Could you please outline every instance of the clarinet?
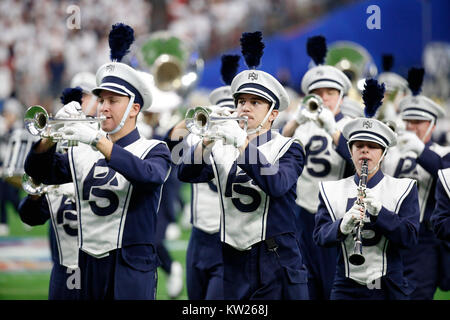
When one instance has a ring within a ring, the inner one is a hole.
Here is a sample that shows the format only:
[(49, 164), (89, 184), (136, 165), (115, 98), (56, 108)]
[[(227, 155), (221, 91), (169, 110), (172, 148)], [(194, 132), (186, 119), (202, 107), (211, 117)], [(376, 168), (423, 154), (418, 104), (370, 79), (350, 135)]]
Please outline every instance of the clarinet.
[[(362, 253), (362, 240), (361, 233), (364, 223), (362, 219), (355, 228), (354, 232), (353, 230), (355, 244), (353, 251), (349, 258), (349, 262), (354, 265), (361, 265), (366, 261)], [(366, 195), (366, 189), (368, 174), (368, 166), (367, 159), (364, 159), (361, 169), (360, 182), (359, 180), (358, 191), (357, 204), (361, 206), (363, 210), (363, 216), (365, 216), (366, 209), (365, 205), (363, 201)]]

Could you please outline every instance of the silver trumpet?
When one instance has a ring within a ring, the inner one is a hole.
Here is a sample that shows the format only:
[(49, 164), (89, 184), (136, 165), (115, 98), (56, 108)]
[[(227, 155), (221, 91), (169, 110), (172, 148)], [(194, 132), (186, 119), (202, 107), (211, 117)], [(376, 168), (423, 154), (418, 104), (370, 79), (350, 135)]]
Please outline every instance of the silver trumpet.
[[(362, 234), (361, 234), (364, 224), (363, 220), (361, 220), (353, 232), (354, 236), (355, 245), (352, 253), (349, 257), (349, 262), (354, 265), (358, 266), (363, 264), (365, 261), (362, 251)], [(359, 180), (358, 193), (357, 204), (363, 208), (364, 216), (365, 216), (366, 209), (365, 205), (363, 201), (366, 195), (366, 189), (368, 174), (368, 164), (367, 159), (364, 159), (361, 169), (360, 182)]]
[(306, 96), (305, 96), (303, 100), (302, 101), (302, 106), (308, 111), (307, 118), (308, 118), (313, 121), (317, 121), (318, 120), (318, 116), (324, 107), (322, 98), (318, 95), (314, 94), (310, 94)]
[[(34, 136), (39, 136), (42, 138), (51, 138), (54, 142), (62, 141), (62, 134), (57, 131), (60, 127), (66, 123), (85, 122), (89, 123), (96, 122), (100, 122), (106, 120), (106, 117), (104, 116), (92, 118), (81, 118), (82, 113), (80, 110), (80, 118), (56, 118), (50, 117), (45, 109), (42, 106), (36, 105), (28, 108), (25, 114), (24, 119), (25, 128)], [(76, 146), (78, 143), (78, 141), (68, 141), (68, 146)]]
[(220, 108), (214, 106), (208, 107), (203, 107), (194, 107), (187, 110), (185, 118), (185, 122), (187, 130), (192, 133), (201, 137), (205, 137), (212, 140), (220, 139), (220, 137), (214, 135), (212, 128), (214, 123), (233, 120), (236, 121), (244, 121), (244, 126), (243, 130), (247, 131), (248, 118), (244, 116), (240, 117), (236, 116), (220, 116), (212, 115), (212, 113), (220, 114)]
[(25, 173), (24, 173), (22, 177), (22, 187), (25, 192), (30, 195), (36, 195), (40, 196), (48, 192), (48, 186), (41, 183), (38, 183), (31, 177)]

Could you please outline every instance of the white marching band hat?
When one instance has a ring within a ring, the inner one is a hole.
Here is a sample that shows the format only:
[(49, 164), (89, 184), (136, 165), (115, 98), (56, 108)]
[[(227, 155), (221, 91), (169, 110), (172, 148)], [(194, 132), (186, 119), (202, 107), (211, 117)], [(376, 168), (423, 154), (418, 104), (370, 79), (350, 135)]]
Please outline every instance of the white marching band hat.
[(342, 132), (343, 136), (348, 140), (348, 144), (355, 141), (367, 141), (374, 142), (380, 145), (386, 149), (395, 145), (396, 143), (396, 136), (392, 129), (380, 121), (376, 119), (372, 118), (358, 118), (352, 120), (346, 124), (343, 128)]
[(215, 89), (209, 94), (209, 99), (210, 103), (219, 107), (227, 107), (235, 110), (235, 106), (233, 96), (231, 92), (231, 86), (226, 85), (228, 86), (222, 86)]
[(405, 91), (409, 90), (408, 89), (408, 84), (406, 79), (397, 74), (393, 72), (384, 72), (379, 74), (377, 78), (380, 83), (385, 83), (387, 93), (388, 92), (392, 92), (396, 90)]
[(425, 96), (421, 95), (417, 95), (415, 96), (408, 96), (404, 98), (400, 101), (399, 105), (401, 116), (403, 120), (421, 120), (434, 121), (445, 116), (445, 110), (439, 105), (432, 100)]
[(271, 102), (276, 110), (283, 111), (290, 105), (289, 97), (286, 91), (279, 81), (269, 74), (260, 70), (252, 69), (250, 70), (245, 70), (238, 74), (233, 80), (231, 84), (231, 91), (235, 100), (237, 99), (238, 95), (245, 93), (252, 94), (263, 98)]
[(96, 77), (93, 73), (85, 71), (78, 73), (74, 75), (71, 81), (70, 87), (79, 87), (84, 91), (82, 92), (92, 93), (92, 90), (97, 86), (96, 81)]
[(97, 87), (92, 90), (94, 94), (98, 95), (101, 89), (129, 97), (134, 96), (134, 102), (140, 104), (142, 110), (140, 111), (149, 109), (152, 103), (152, 97), (150, 89), (144, 80), (144, 78), (135, 70), (131, 67), (121, 62), (111, 62), (103, 65), (97, 70), (96, 79)]
[(319, 65), (308, 70), (302, 79), (301, 86), (302, 91), (306, 94), (311, 93), (312, 90), (320, 88), (333, 88), (338, 90), (346, 95), (351, 87), (351, 83), (349, 79), (343, 72), (336, 68), (332, 66), (326, 65)]

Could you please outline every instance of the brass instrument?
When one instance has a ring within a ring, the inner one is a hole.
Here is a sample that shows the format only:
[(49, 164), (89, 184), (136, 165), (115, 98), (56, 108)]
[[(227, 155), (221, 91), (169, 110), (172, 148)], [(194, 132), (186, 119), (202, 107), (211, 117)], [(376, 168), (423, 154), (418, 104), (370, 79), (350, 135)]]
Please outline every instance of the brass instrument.
[(187, 110), (185, 118), (186, 127), (188, 131), (192, 133), (201, 137), (206, 137), (213, 140), (215, 139), (219, 139), (219, 137), (215, 136), (212, 130), (213, 123), (218, 122), (233, 120), (238, 121), (244, 121), (244, 130), (247, 131), (247, 122), (248, 118), (244, 116), (243, 117), (233, 116), (225, 116), (211, 115), (214, 114), (220, 113), (217, 107), (213, 106), (214, 107), (194, 107)]
[(193, 43), (187, 39), (176, 36), (170, 32), (166, 31), (158, 31), (150, 34), (142, 36), (138, 39), (136, 49), (134, 53), (140, 67), (148, 72), (152, 75), (154, 84), (160, 91), (166, 91), (175, 92), (184, 98), (192, 89), (196, 87), (200, 75), (203, 71), (204, 65), (203, 59), (200, 58), (198, 52), (195, 51)]
[(45, 185), (37, 182), (31, 177), (25, 173), (24, 173), (22, 177), (22, 187), (25, 192), (30, 195), (35, 195), (40, 196), (48, 192), (48, 187)]
[(305, 115), (306, 118), (312, 121), (317, 121), (318, 117), (324, 106), (322, 98), (318, 95), (314, 94), (309, 94), (303, 98), (301, 105), (304, 108), (308, 111)]
[[(25, 114), (24, 119), (25, 128), (34, 136), (39, 136), (42, 138), (51, 138), (54, 142), (62, 141), (62, 134), (56, 131), (65, 123), (86, 122), (90, 123), (95, 122), (100, 122), (106, 120), (106, 117), (104, 116), (93, 118), (81, 118), (82, 114), (80, 110), (80, 118), (56, 118), (50, 117), (45, 109), (42, 106), (36, 105), (28, 108)], [(77, 146), (77, 141), (69, 141), (69, 146)]]
[[(362, 253), (362, 236), (361, 234), (364, 223), (362, 219), (355, 228), (353, 232), (354, 236), (355, 245), (354, 246), (353, 252), (349, 257), (349, 262), (354, 265), (358, 266), (363, 264), (366, 261)], [(359, 184), (358, 189), (358, 193), (357, 204), (363, 208), (364, 217), (365, 215), (366, 209), (365, 205), (363, 201), (366, 195), (366, 188), (368, 176), (368, 164), (367, 159), (364, 159), (362, 164)]]
[(348, 96), (355, 100), (360, 101), (361, 99), (361, 92), (363, 91), (366, 78), (373, 78), (378, 74), (378, 70), (370, 53), (364, 47), (357, 43), (350, 41), (337, 41), (329, 45), (326, 58), (326, 64), (336, 67), (347, 75), (352, 82), (352, 86), (348, 93)]

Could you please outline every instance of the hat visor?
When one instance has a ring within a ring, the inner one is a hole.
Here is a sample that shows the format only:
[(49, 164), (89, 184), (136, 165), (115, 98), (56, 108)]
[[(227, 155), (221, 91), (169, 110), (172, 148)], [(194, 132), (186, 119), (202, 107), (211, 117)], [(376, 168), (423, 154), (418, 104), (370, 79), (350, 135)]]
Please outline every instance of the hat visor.
[(109, 86), (104, 86), (100, 85), (102, 86), (97, 87), (92, 90), (92, 93), (98, 96), (99, 96), (101, 90), (112, 92), (122, 95), (127, 96), (129, 96), (129, 94), (123, 90), (117, 87)]
[(319, 81), (315, 83), (314, 83), (308, 87), (308, 93), (309, 93), (313, 90), (320, 88), (332, 88), (341, 91), (343, 90), (343, 86), (342, 86), (336, 82), (329, 81), (323, 80), (325, 81)]
[(274, 103), (273, 99), (267, 94), (262, 91), (256, 90), (255, 90), (252, 88), (245, 88), (238, 91), (233, 94), (234, 99), (237, 99), (240, 94), (250, 94), (263, 98), (271, 103), (271, 104)]

